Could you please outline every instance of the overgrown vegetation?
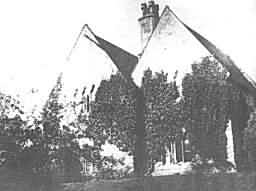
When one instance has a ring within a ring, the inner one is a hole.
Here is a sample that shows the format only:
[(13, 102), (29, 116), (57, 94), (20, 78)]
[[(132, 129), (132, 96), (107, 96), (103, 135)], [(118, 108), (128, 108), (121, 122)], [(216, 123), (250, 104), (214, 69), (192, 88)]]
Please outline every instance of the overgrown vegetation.
[(192, 152), (200, 154), (201, 157), (205, 159), (212, 159), (216, 161), (225, 161), (227, 157), (226, 149), (227, 139), (225, 133), (227, 125), (231, 115), (230, 110), (233, 99), (237, 93), (237, 90), (230, 84), (226, 82), (227, 72), (221, 68), (217, 61), (210, 57), (206, 57), (199, 63), (192, 64), (192, 73), (185, 76), (182, 83), (182, 108), (184, 120), (184, 126), (190, 135), (192, 144), (194, 147)]
[[(82, 158), (91, 164), (97, 170), (93, 175), (98, 178), (111, 179), (131, 176), (131, 169), (119, 169), (115, 166), (122, 165), (124, 161), (109, 157), (101, 156), (102, 146), (107, 143), (115, 145), (122, 151), (127, 152), (130, 156), (135, 156), (136, 124), (136, 106), (135, 89), (127, 83), (120, 73), (111, 76), (109, 80), (103, 80), (97, 90), (93, 102), (84, 90), (76, 90), (73, 97), (69, 100), (65, 100), (62, 91), (62, 76), (59, 77), (42, 109), (36, 113), (25, 113), (20, 101), (4, 94), (0, 94), (0, 127), (1, 165), (16, 170), (21, 170), (38, 174), (42, 176), (58, 176), (63, 177), (62, 182), (81, 181)], [(227, 82), (228, 74), (212, 57), (206, 57), (200, 62), (192, 65), (192, 73), (186, 75), (182, 81), (181, 94), (176, 85), (176, 73), (173, 79), (168, 78), (168, 74), (164, 72), (154, 73), (149, 69), (144, 72), (141, 88), (145, 97), (145, 136), (147, 151), (147, 171), (149, 175), (154, 169), (155, 163), (160, 161), (166, 163), (166, 149), (170, 149), (170, 143), (180, 143), (185, 140), (189, 140), (189, 146), (192, 153), (192, 158), (199, 154), (203, 164), (197, 168), (207, 167), (207, 161), (211, 160), (215, 161), (210, 166), (216, 165), (219, 170), (225, 168), (227, 156), (226, 149), (227, 140), (225, 133), (228, 121), (234, 117), (232, 113), (237, 108), (233, 107), (245, 96), (240, 89)], [(255, 170), (255, 162), (256, 158), (255, 149), (256, 138), (255, 133), (256, 116), (253, 112), (244, 133), (243, 148), (248, 155), (251, 169)], [(90, 140), (92, 144), (85, 142), (81, 144), (83, 140)]]
[[(122, 151), (129, 152), (129, 154), (134, 156), (135, 136), (135, 96), (133, 87), (128, 86), (120, 73), (111, 76), (110, 80), (102, 82), (96, 93), (96, 98), (94, 103), (92, 103), (92, 111), (89, 116), (89, 122), (87, 131), (95, 141), (100, 145), (104, 144), (107, 141), (117, 146)], [(176, 112), (176, 98), (179, 96), (175, 82), (168, 82), (166, 73), (157, 73), (153, 75), (149, 68), (144, 74), (142, 87), (144, 91), (146, 106), (146, 115), (145, 119), (146, 127), (146, 135), (147, 151), (149, 164), (149, 168), (159, 161), (165, 160), (165, 147), (174, 139), (179, 127), (176, 123), (180, 123), (172, 112)]]
[[(62, 84), (60, 76), (50, 94), (47, 101), (39, 115), (33, 114), (26, 114), (23, 112), (19, 102), (9, 96), (2, 95), (1, 110), (1, 127), (0, 131), (2, 139), (1, 140), (1, 151), (2, 165), (6, 166), (12, 169), (29, 171), (37, 174), (41, 176), (47, 175), (51, 176), (54, 175), (63, 177), (65, 181), (79, 180), (80, 178), (82, 168), (80, 158), (83, 157), (88, 160), (93, 161), (101, 149), (86, 145), (80, 146), (79, 139), (86, 137), (81, 128), (78, 120), (81, 116), (82, 110), (78, 113), (75, 113), (73, 109), (78, 110), (84, 107), (87, 103), (80, 100), (78, 102), (72, 101), (65, 104), (61, 102)], [(64, 119), (66, 115), (72, 116), (73, 120), (69, 121)], [(87, 153), (92, 153), (93, 151), (94, 155)]]
[(256, 171), (256, 115), (255, 111), (252, 113), (248, 122), (248, 126), (245, 130), (244, 136), (245, 150), (247, 150), (249, 166), (249, 169), (252, 171)]

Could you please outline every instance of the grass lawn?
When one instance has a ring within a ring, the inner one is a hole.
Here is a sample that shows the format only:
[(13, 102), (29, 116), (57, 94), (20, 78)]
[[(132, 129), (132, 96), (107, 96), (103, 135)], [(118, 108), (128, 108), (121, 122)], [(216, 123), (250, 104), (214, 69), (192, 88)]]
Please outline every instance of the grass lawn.
[(13, 171), (2, 168), (0, 170), (0, 191), (71, 191), (171, 191), (239, 191), (256, 191), (256, 174), (241, 174), (237, 173), (233, 174), (217, 174), (209, 176), (203, 175), (176, 175), (153, 177), (147, 177), (138, 179), (134, 178), (125, 179), (117, 180), (93, 180), (89, 182), (85, 183), (69, 183), (63, 184), (59, 187), (55, 187), (51, 189), (49, 187), (43, 186), (43, 184), (48, 185), (47, 181), (34, 175), (30, 173), (21, 172)]
[(147, 177), (139, 179), (108, 180), (93, 181), (86, 183), (71, 183), (62, 185), (61, 191), (256, 191), (256, 175), (249, 174), (245, 175), (239, 174), (217, 174), (209, 176), (199, 175), (177, 175), (154, 177)]

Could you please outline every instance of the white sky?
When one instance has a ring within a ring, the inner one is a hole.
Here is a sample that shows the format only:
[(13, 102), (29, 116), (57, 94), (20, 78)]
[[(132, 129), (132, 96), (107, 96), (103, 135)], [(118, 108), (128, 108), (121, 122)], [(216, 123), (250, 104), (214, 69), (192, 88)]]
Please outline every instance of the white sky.
[[(78, 84), (85, 83), (84, 79), (87, 78), (84, 73), (92, 76), (96, 76), (95, 71), (105, 71), (104, 67), (93, 65), (86, 55), (81, 53), (89, 49), (82, 49), (82, 45), (78, 45), (79, 59), (75, 58), (68, 63), (65, 60), (72, 45), (77, 35), (83, 24), (88, 23), (95, 32), (100, 36), (122, 47), (135, 54), (139, 53), (140, 47), (140, 29), (137, 20), (140, 15), (140, 3), (143, 1), (133, 0), (60, 0), (7, 0), (9, 1), (0, 0), (0, 7), (0, 91), (13, 94), (27, 95), (32, 87), (39, 89), (39, 96), (43, 101), (57, 79), (58, 74), (62, 71), (69, 72), (69, 84), (68, 89), (75, 89)], [(234, 60), (238, 66), (242, 68), (256, 80), (256, 43), (256, 0), (154, 0), (160, 4), (160, 13), (165, 5), (169, 5), (183, 21), (214, 43)], [(27, 96), (25, 101), (31, 103), (33, 98)], [(83, 43), (86, 43), (86, 39), (83, 39)]]

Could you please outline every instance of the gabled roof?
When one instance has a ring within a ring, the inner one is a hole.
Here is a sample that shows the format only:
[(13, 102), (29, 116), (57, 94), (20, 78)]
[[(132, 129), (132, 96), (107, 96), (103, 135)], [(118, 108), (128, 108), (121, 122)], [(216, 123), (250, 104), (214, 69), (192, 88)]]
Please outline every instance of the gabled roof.
[(220, 50), (212, 43), (201, 35), (185, 24), (183, 22), (183, 24), (193, 35), (215, 58), (217, 60), (221, 63), (223, 67), (227, 69), (230, 74), (230, 80), (231, 80), (245, 90), (256, 96), (256, 84), (246, 73), (241, 71), (237, 65), (232, 61), (230, 57), (226, 55)]
[(162, 70), (172, 75), (177, 70), (183, 73), (179, 72), (180, 84), (182, 79), (185, 74), (191, 71), (191, 64), (196, 61), (205, 56), (211, 55), (222, 64), (223, 67), (227, 69), (230, 74), (230, 79), (236, 84), (237, 84), (247, 91), (256, 96), (256, 83), (248, 77), (248, 75), (241, 71), (227, 55), (223, 54), (221, 50), (217, 49), (216, 46), (201, 35), (182, 22), (168, 6), (166, 6), (162, 13), (157, 26), (150, 37), (143, 51), (139, 62), (134, 72), (133, 77), (137, 85), (140, 85), (142, 76), (145, 69), (150, 68), (156, 72)]
[(83, 25), (85, 26), (81, 29), (84, 30), (84, 37), (85, 37), (92, 42), (97, 46), (103, 50), (109, 57), (113, 62), (118, 69), (122, 74), (124, 76), (127, 78), (130, 78), (131, 74), (133, 71), (138, 62), (138, 57), (125, 50), (114, 44), (102, 38), (94, 33), (88, 25)]

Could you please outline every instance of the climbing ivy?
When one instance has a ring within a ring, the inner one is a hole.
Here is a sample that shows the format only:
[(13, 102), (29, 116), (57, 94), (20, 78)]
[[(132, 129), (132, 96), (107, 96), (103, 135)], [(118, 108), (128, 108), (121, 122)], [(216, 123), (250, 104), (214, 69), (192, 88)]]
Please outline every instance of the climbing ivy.
[(231, 106), (232, 103), (239, 94), (237, 89), (227, 82), (228, 73), (222, 68), (216, 60), (211, 57), (204, 57), (201, 62), (192, 65), (192, 73), (186, 75), (182, 81), (183, 109), (183, 117), (185, 120), (184, 126), (191, 135), (193, 148), (195, 153), (199, 153), (204, 158), (211, 158), (217, 161), (224, 161), (227, 157), (226, 148), (227, 140), (225, 132), (229, 118), (230, 120)]
[[(89, 116), (89, 121), (87, 129), (87, 134), (91, 136), (100, 146), (107, 141), (117, 146), (122, 151), (128, 152), (129, 154), (134, 156), (135, 148), (135, 138), (136, 134), (135, 129), (135, 95), (134, 87), (128, 85), (120, 73), (112, 75), (110, 79), (102, 81), (96, 93), (95, 101), (92, 105), (92, 110)], [(167, 80), (167, 74), (163, 72), (152, 74), (152, 71), (149, 69), (144, 72), (142, 87), (144, 93), (146, 105), (145, 113), (146, 137), (148, 160), (152, 163), (165, 159), (165, 148), (172, 139), (174, 139), (178, 122), (175, 118), (173, 114), (175, 110), (176, 99), (179, 95), (177, 91), (176, 84)]]

